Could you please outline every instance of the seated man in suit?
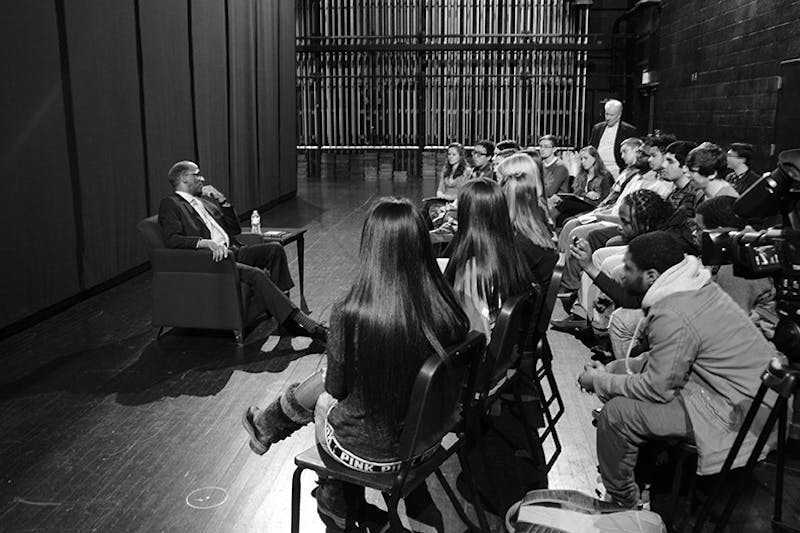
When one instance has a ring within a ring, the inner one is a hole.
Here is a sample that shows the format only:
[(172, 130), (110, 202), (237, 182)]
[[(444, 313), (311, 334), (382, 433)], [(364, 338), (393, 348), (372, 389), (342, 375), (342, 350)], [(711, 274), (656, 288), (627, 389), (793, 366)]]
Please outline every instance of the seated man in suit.
[(326, 329), (299, 310), (288, 297), (288, 291), (293, 285), (283, 247), (275, 242), (241, 246), (234, 237), (242, 232), (234, 208), (216, 188), (206, 184), (198, 166), (190, 161), (180, 161), (172, 166), (167, 176), (175, 193), (161, 200), (157, 217), (168, 248), (200, 249), (205, 248), (211, 251), (213, 261), (221, 261), (231, 253), (236, 260), (241, 280), (250, 285), (262, 305), (279, 323), (283, 333), (295, 337), (309, 337), (325, 345), (327, 334)]

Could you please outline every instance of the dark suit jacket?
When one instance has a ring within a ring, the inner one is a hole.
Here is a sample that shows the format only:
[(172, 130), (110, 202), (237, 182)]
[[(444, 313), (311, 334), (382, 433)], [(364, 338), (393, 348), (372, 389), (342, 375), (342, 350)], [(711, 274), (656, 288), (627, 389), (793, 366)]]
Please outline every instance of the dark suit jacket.
[[(632, 125), (623, 121), (620, 121), (616, 137), (614, 141), (614, 154), (617, 165), (621, 170), (627, 167), (621, 156), (620, 148), (622, 141), (628, 138), (637, 136), (637, 129)], [(597, 149), (606, 125), (605, 120), (594, 125), (591, 132), (589, 144)]]
[[(181, 248), (196, 249), (199, 239), (210, 239), (210, 233), (204, 222), (189, 202), (175, 192), (160, 201), (158, 220), (163, 232), (166, 245), (170, 248)], [(226, 232), (232, 245), (240, 246), (234, 236), (240, 234), (241, 230), (236, 213), (232, 206), (223, 207), (215, 200), (205, 197), (198, 197), (209, 213)]]

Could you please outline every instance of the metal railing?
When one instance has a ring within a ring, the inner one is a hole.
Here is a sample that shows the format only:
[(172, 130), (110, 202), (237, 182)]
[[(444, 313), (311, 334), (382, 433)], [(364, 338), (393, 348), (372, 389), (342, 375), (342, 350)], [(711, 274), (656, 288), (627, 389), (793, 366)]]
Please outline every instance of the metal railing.
[(515, 139), (524, 145), (535, 144), (540, 136), (547, 133), (559, 136), (565, 144), (579, 144), (585, 137), (586, 71), (587, 51), (604, 47), (596, 36), (588, 34), (588, 12), (567, 0), (300, 0), (296, 2), (298, 121), (298, 147), (340, 149), (374, 147), (415, 148), (422, 150), (427, 146), (443, 146), (454, 140), (470, 144), (480, 139)]

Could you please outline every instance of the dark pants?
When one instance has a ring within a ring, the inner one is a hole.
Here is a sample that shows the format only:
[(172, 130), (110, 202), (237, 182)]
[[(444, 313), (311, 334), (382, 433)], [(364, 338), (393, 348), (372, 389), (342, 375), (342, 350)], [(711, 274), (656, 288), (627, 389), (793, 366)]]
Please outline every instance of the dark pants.
[(243, 246), (234, 251), (237, 263), (268, 270), (268, 275), (276, 286), (283, 291), (287, 291), (294, 286), (289, 269), (286, 254), (283, 246), (277, 243), (264, 243), (260, 244)]
[[(565, 264), (561, 284), (561, 291), (576, 291), (580, 289), (580, 282), (582, 269), (575, 259), (574, 261), (567, 250)], [(592, 231), (585, 237), (592, 251), (606, 246), (607, 241), (612, 238), (621, 235), (621, 231), (618, 226), (613, 226), (596, 229)]]
[(640, 447), (646, 443), (661, 440), (676, 439), (693, 443), (694, 437), (691, 422), (679, 397), (667, 403), (656, 403), (619, 397), (615, 397), (605, 404), (598, 419), (596, 441), (599, 469), (604, 486), (614, 501), (627, 508), (631, 508), (637, 503), (639, 491), (634, 478), (634, 471)]
[(294, 286), (288, 267), (288, 263), (284, 249), (279, 243), (264, 243), (255, 245), (244, 246), (234, 251), (241, 280), (249, 285), (252, 289), (262, 307), (280, 323), (285, 322), (297, 309), (294, 303), (284, 293)]
[[(342, 533), (354, 530), (356, 524), (363, 525), (370, 522), (369, 518), (377, 518), (376, 508), (366, 502), (363, 487), (338, 480), (320, 478), (318, 487), (315, 494), (319, 515), (326, 527), (326, 533)], [(407, 518), (413, 532), (444, 532), (443, 517), (433, 501), (427, 486), (423, 483), (404, 498)]]
[[(362, 526), (367, 523), (382, 522), (388, 517), (366, 502), (363, 487), (342, 481), (320, 477), (315, 495), (317, 502), (318, 513), (326, 527), (326, 533), (340, 533), (352, 531), (358, 522)], [(425, 483), (423, 483), (402, 499), (405, 503), (408, 522), (413, 532), (435, 532), (440, 533), (444, 531), (443, 517), (435, 504)], [(333, 457), (325, 441), (325, 422), (331, 407), (336, 401), (327, 393), (323, 393), (316, 402), (314, 415), (315, 437), (320, 449)]]

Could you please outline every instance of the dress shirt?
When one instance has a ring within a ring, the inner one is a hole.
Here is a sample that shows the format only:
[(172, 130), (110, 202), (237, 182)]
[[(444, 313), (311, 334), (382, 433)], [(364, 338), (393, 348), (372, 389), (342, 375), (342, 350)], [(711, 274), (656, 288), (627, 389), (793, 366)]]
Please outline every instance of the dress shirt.
[(614, 150), (614, 146), (619, 126), (619, 120), (615, 125), (610, 127), (606, 126), (599, 142), (598, 151), (601, 159), (609, 172), (616, 178), (618, 175), (620, 170), (616, 162)]
[(201, 218), (210, 232), (211, 240), (221, 245), (230, 246), (229, 238), (226, 232), (208, 212), (200, 199), (182, 191), (175, 192), (189, 202)]

